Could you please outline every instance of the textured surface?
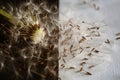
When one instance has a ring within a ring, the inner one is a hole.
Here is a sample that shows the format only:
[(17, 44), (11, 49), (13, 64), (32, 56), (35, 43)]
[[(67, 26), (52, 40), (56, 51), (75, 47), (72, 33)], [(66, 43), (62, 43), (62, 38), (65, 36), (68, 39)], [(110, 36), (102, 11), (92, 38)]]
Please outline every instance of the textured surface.
[[(78, 16), (81, 19), (91, 23), (96, 22), (100, 23), (98, 22), (104, 23), (109, 26), (107, 30), (106, 28), (106, 33), (109, 35), (105, 37), (107, 37), (111, 40), (112, 46), (111, 44), (112, 50), (110, 53), (111, 55), (111, 62), (110, 60), (109, 65), (106, 70), (105, 68), (104, 71), (98, 72), (98, 73), (91, 76), (83, 77), (74, 77), (75, 74), (71, 73), (73, 74), (68, 73), (70, 74), (63, 74), (66, 76), (62, 78), (64, 79), (62, 80), (67, 80), (65, 79), (72, 80), (119, 80), (120, 78), (120, 67), (119, 63), (120, 65), (119, 59), (120, 61), (119, 55), (120, 57), (119, 51), (120, 53), (120, 46), (119, 48), (120, 42), (120, 41), (116, 41), (115, 38), (115, 33), (118, 33), (120, 29), (120, 22), (119, 24), (120, 18), (119, 20), (120, 14), (119, 16), (120, 12), (120, 8), (119, 10), (120, 4), (119, 6), (120, 2), (119, 0), (86, 0), (87, 4), (85, 3), (83, 6), (84, 0), (61, 0), (61, 4), (60, 9), (61, 15), (65, 14), (66, 12), (66, 17), (64, 17), (64, 19), (73, 18), (73, 17), (77, 20)], [(96, 6), (92, 4), (94, 4), (95, 2)], [(100, 8), (98, 10), (97, 6), (98, 7)], [(60, 18), (63, 19), (63, 17)], [(95, 6), (96, 8), (94, 8)]]

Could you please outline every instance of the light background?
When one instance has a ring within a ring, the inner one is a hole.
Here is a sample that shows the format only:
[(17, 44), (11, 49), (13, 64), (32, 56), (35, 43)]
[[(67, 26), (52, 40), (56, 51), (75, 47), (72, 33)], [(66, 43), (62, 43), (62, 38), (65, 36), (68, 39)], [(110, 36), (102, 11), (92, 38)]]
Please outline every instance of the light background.
[[(103, 22), (107, 25), (109, 26), (109, 30), (106, 30), (106, 32), (110, 35), (106, 37), (109, 37), (112, 42), (112, 50), (114, 50), (110, 53), (112, 54), (111, 57), (112, 58), (110, 64), (109, 62), (110, 66), (107, 67), (107, 70), (103, 71), (103, 72), (96, 75), (93, 75), (89, 77), (83, 78), (77, 77), (69, 79), (72, 80), (120, 80), (120, 41), (116, 41), (115, 38), (115, 34), (119, 32), (120, 32), (120, 0), (85, 0), (89, 2), (87, 5), (83, 5), (81, 4), (83, 0), (60, 0), (60, 19), (67, 19), (68, 17), (71, 18), (78, 18), (78, 17), (83, 20), (90, 22)], [(101, 8), (100, 9), (99, 11), (98, 9), (98, 11), (94, 9), (92, 5), (94, 3)], [(68, 77), (72, 77), (72, 73), (71, 75), (66, 76)], [(64, 15), (66, 17), (61, 17)], [(66, 73), (65, 75), (67, 75)]]

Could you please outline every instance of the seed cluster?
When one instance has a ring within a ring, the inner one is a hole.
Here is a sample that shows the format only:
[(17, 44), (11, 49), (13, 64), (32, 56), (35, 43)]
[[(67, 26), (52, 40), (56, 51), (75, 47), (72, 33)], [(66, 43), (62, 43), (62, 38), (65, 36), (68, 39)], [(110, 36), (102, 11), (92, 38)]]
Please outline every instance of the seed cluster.
[[(5, 79), (7, 78), (10, 80), (57, 80), (58, 78), (58, 45), (59, 29), (57, 26), (55, 21), (57, 20), (58, 12), (58, 10), (57, 5), (52, 5), (52, 7), (48, 7), (46, 1), (44, 4), (44, 1), (39, 3), (35, 3), (30, 0), (30, 2), (26, 2), (17, 7), (12, 6), (14, 5), (9, 6), (10, 9), (5, 8), (6, 6), (2, 6), (0, 5), (1, 10), (3, 10), (3, 12), (8, 14), (12, 16), (12, 19), (7, 20), (7, 16), (4, 16), (0, 15), (0, 19), (3, 21), (0, 20), (0, 78), (2, 74), (3, 75)], [(54, 7), (54, 12), (53, 10)], [(16, 21), (11, 21), (14, 20)]]
[[(60, 31), (61, 35), (59, 41), (59, 46), (60, 44), (59, 51), (59, 68), (60, 76), (62, 75), (62, 71), (64, 74), (64, 71), (74, 71), (72, 72), (78, 74), (82, 75), (82, 74), (86, 75), (90, 75), (95, 74), (91, 71), (96, 67), (98, 66), (103, 59), (100, 57), (99, 56), (104, 54), (106, 53), (101, 53), (104, 51), (101, 48), (101, 46), (105, 45), (104, 43), (106, 40), (106, 38), (103, 38), (104, 35), (102, 31), (101, 30), (103, 27), (96, 25), (90, 24), (84, 21), (83, 23), (83, 21), (79, 23), (73, 23), (76, 21), (70, 20), (60, 27)], [(106, 43), (109, 43), (110, 45), (110, 42), (108, 39)]]

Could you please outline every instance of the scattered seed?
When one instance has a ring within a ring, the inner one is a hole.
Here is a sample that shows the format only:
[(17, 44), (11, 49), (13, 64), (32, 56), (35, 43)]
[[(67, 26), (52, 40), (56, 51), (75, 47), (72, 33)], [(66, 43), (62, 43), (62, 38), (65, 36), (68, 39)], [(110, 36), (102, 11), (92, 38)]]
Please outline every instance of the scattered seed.
[(85, 23), (85, 21), (82, 21), (82, 23)]
[(65, 47), (64, 49), (64, 53), (66, 53), (67, 49)]
[(85, 59), (81, 59), (84, 60), (88, 60), (88, 58), (83, 58)]
[(97, 50), (93, 51), (96, 53), (99, 53), (99, 51)]
[(74, 59), (75, 55), (76, 54), (71, 54)]
[(81, 48), (80, 55), (83, 51), (83, 48), (79, 47)]
[(71, 45), (70, 48), (70, 52), (72, 52), (72, 50), (71, 50), (73, 47), (73, 45)]
[(96, 10), (100, 10), (100, 7), (98, 6), (94, 3), (93, 6)]
[(116, 33), (116, 36), (120, 36), (120, 33)]
[(80, 26), (78, 24), (77, 26), (78, 30), (80, 30)]
[(100, 27), (90, 27), (92, 28), (88, 28), (88, 30), (95, 29), (99, 30)]
[(105, 43), (110, 44), (110, 40), (108, 38), (106, 42), (105, 40)]
[(63, 62), (66, 63), (65, 59), (63, 59)]
[(88, 72), (86, 72), (86, 75), (92, 75), (92, 73)]
[(88, 46), (85, 48), (90, 48), (92, 46)]
[(71, 24), (68, 24), (72, 27), (75, 27)]
[(82, 35), (82, 39), (80, 39), (79, 43), (81, 43), (87, 39), (83, 36)]
[(116, 40), (119, 40), (120, 38), (120, 37), (117, 37)]
[(90, 51), (94, 51), (96, 49), (94, 48)]
[(75, 69), (75, 67), (69, 67), (69, 69)]
[(92, 53), (89, 53), (88, 56), (92, 56)]
[(83, 71), (83, 68), (80, 68), (80, 72)]
[(57, 59), (60, 60), (62, 58), (60, 57)]
[(62, 69), (66, 66), (63, 64), (61, 64)]
[(83, 66), (85, 63), (86, 65), (86, 62), (83, 62), (79, 64)]
[(99, 34), (95, 34), (96, 37), (100, 37), (100, 33), (98, 31), (97, 33)]
[(92, 65), (88, 67), (90, 69), (96, 66), (94, 65)]

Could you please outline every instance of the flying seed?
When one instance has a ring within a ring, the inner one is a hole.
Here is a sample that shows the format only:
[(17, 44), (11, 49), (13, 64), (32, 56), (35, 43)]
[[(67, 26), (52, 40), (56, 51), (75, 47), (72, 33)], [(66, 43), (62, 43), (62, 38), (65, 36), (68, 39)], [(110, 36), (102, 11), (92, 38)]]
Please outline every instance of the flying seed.
[(94, 65), (92, 65), (88, 67), (90, 69), (96, 66)]
[(96, 49), (94, 48), (90, 51), (94, 51)]
[(70, 48), (70, 52), (73, 52), (71, 50), (73, 47), (73, 45), (71, 45)]
[(83, 66), (85, 63), (86, 65), (86, 62), (83, 62), (79, 64)]
[(69, 69), (75, 69), (75, 67), (69, 67)]
[(88, 72), (86, 72), (86, 75), (92, 75), (92, 73)]
[(88, 48), (90, 48), (90, 46), (85, 47)]
[(97, 30), (101, 27), (90, 27), (92, 28), (88, 28), (88, 30), (94, 29), (98, 29)]
[(64, 53), (66, 53), (67, 49), (65, 47), (64, 49)]
[(62, 58), (60, 57), (57, 59), (60, 60)]
[(71, 54), (74, 59), (75, 55), (76, 54)]
[(116, 40), (119, 40), (120, 38), (120, 37), (117, 37)]
[(120, 36), (120, 33), (117, 33), (116, 36)]
[(66, 66), (63, 64), (61, 64), (62, 69)]
[(88, 60), (88, 58), (83, 58), (85, 59), (81, 59), (84, 60)]
[(80, 68), (80, 72), (83, 71), (83, 68)]
[(93, 51), (96, 53), (99, 53), (99, 51), (97, 50)]
[(72, 27), (75, 27), (71, 24), (68, 24)]
[(88, 56), (92, 56), (92, 53), (89, 53)]
[(66, 63), (65, 59), (63, 59), (63, 62)]
[(77, 27), (80, 31), (80, 26), (78, 25), (77, 26)]
[(79, 47), (81, 48), (80, 55), (83, 51), (83, 48)]
[(106, 42), (105, 40), (105, 43), (110, 44), (110, 40), (108, 38)]
[(85, 23), (85, 21), (82, 21), (82, 23)]
[(79, 43), (81, 43), (87, 39), (83, 36), (82, 35), (82, 39), (80, 39)]

